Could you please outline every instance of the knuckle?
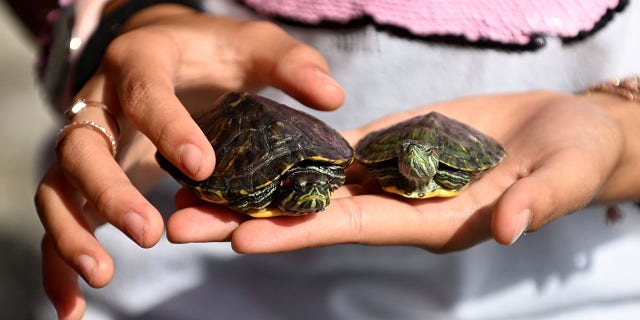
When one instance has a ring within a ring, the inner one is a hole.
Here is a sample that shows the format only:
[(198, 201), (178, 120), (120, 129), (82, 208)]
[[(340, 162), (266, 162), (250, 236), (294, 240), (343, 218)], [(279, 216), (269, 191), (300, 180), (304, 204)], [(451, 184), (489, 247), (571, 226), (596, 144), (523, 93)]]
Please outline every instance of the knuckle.
[(123, 96), (128, 98), (122, 101), (124, 111), (127, 115), (131, 115), (137, 108), (141, 108), (144, 104), (140, 102), (146, 101), (146, 98), (163, 89), (157, 84), (158, 83), (148, 78), (142, 77), (138, 75), (130, 75), (123, 75), (121, 80), (122, 84)]
[(152, 66), (158, 70), (163, 70), (164, 62), (158, 60), (158, 53), (149, 53), (148, 47), (151, 43), (155, 47), (163, 48), (164, 56), (174, 57), (177, 53), (173, 51), (177, 45), (172, 43), (170, 38), (164, 34), (150, 31), (138, 30), (118, 36), (107, 48), (102, 62), (105, 69), (117, 82), (117, 87), (120, 97), (127, 97), (120, 101), (124, 113), (129, 117), (136, 114), (136, 109), (138, 114), (144, 115), (145, 110), (140, 108), (145, 106), (144, 101), (156, 101), (158, 99), (151, 99), (159, 92), (173, 92), (173, 86), (167, 78), (157, 77), (158, 73), (150, 73), (146, 70)]
[[(89, 134), (84, 137), (84, 140), (79, 138), (79, 133), (83, 133), (85, 131), (78, 129), (71, 132), (62, 140), (57, 149), (57, 153), (61, 170), (65, 175), (74, 174), (77, 170), (79, 164), (86, 160), (87, 155), (89, 152), (89, 146), (93, 140), (86, 140), (89, 139), (99, 138), (98, 135)], [(97, 139), (95, 142), (98, 143)]]
[(102, 62), (105, 67), (115, 71), (121, 69), (129, 63), (136, 62), (133, 51), (148, 50), (147, 45), (152, 43), (157, 47), (161, 47), (164, 49), (172, 48), (166, 45), (171, 39), (164, 33), (153, 30), (138, 29), (119, 35), (109, 43), (104, 53)]
[[(161, 142), (160, 138), (165, 136), (164, 134), (165, 130), (171, 127), (172, 119), (163, 116), (161, 110), (168, 110), (167, 106), (158, 105), (162, 103), (153, 97), (159, 92), (168, 92), (167, 88), (150, 79), (138, 78), (123, 81), (123, 93), (127, 98), (122, 101), (122, 108), (125, 115), (133, 122), (141, 126), (139, 129), (143, 130), (146, 135), (153, 140)], [(149, 104), (150, 100), (154, 103)]]
[(70, 261), (74, 254), (82, 244), (82, 242), (78, 241), (75, 235), (71, 233), (64, 230), (50, 230), (48, 234), (50, 239), (46, 239), (44, 243), (45, 246), (50, 246), (54, 248), (62, 258)]
[(161, 146), (165, 142), (171, 141), (173, 137), (180, 134), (180, 131), (175, 129), (186, 128), (186, 126), (179, 125), (178, 128), (174, 129), (174, 122), (168, 121), (160, 123), (157, 127), (157, 132), (155, 137)]
[(89, 200), (94, 208), (96, 209), (99, 215), (106, 217), (108, 219), (113, 221), (115, 215), (114, 211), (118, 202), (118, 201), (122, 201), (121, 197), (122, 193), (122, 187), (117, 185), (109, 184), (111, 185), (106, 186), (96, 189), (90, 197)]
[(51, 238), (53, 245), (57, 250), (57, 251), (62, 253), (67, 252), (69, 251), (75, 242), (71, 240), (69, 235), (65, 232), (52, 232), (51, 234)]
[(47, 227), (46, 222), (47, 222), (46, 209), (46, 204), (47, 200), (51, 197), (50, 195), (54, 192), (51, 188), (43, 183), (40, 183), (36, 189), (33, 200), (34, 206), (41, 222), (43, 223), (44, 227)]
[(184, 133), (188, 130), (189, 126), (182, 121), (174, 117), (173, 121), (166, 119), (158, 119), (156, 125), (147, 133), (148, 137), (160, 151), (170, 159), (173, 157), (178, 158), (180, 148), (178, 146), (180, 139), (182, 139)]

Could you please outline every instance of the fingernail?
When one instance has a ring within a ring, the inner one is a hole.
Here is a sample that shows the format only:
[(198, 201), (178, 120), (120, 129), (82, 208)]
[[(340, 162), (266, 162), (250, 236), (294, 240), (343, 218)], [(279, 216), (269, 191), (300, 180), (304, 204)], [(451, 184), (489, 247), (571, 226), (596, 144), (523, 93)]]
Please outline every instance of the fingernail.
[(97, 263), (91, 256), (85, 254), (78, 256), (78, 266), (82, 273), (83, 277), (87, 283), (91, 283), (91, 281), (96, 269)]
[(129, 236), (140, 245), (144, 245), (145, 222), (143, 218), (138, 214), (134, 212), (130, 212), (125, 215), (123, 223), (126, 231)]
[(179, 155), (179, 160), (183, 165), (191, 174), (195, 176), (198, 172), (201, 166), (202, 160), (202, 154), (200, 150), (195, 146), (191, 144), (185, 144), (180, 148)]
[(522, 211), (521, 211), (518, 217), (518, 222), (516, 232), (510, 244), (513, 244), (524, 234), (528, 227), (532, 219), (532, 214), (530, 209), (526, 209)]

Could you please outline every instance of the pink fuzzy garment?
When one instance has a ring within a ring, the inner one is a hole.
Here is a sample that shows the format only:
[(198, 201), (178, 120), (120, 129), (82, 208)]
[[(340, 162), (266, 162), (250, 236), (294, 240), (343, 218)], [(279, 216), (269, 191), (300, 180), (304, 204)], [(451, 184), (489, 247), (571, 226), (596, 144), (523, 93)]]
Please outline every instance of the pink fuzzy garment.
[(462, 36), (471, 41), (484, 40), (515, 44), (525, 44), (529, 42), (532, 35), (539, 34), (553, 35), (568, 38), (577, 36), (579, 32), (592, 30), (609, 9), (615, 9), (619, 4), (619, 0), (510, 0), (506, 1), (492, 0), (415, 0), (411, 1), (373, 0), (247, 0), (243, 1), (261, 14), (283, 18), (307, 24), (318, 24), (323, 22), (346, 23), (369, 16), (378, 25), (387, 25), (402, 28), (417, 36), (441, 35)]

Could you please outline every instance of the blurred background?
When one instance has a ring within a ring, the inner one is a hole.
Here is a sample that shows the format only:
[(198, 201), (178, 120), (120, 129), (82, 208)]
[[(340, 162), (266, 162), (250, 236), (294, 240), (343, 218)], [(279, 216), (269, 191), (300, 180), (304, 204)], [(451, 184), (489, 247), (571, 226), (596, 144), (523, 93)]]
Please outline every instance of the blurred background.
[(36, 48), (4, 3), (0, 1), (0, 319), (27, 319), (33, 296), (41, 291), (40, 278), (39, 243), (42, 231), (33, 203), (33, 194), (42, 171), (40, 163), (43, 148), (50, 144), (58, 126), (53, 113), (45, 104), (36, 84), (33, 64), (35, 60)]

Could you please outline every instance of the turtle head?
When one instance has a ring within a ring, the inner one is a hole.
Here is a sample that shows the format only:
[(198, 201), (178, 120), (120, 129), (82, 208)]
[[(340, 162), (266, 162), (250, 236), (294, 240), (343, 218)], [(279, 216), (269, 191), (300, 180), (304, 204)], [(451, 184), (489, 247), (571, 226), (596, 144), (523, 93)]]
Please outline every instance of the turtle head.
[(437, 171), (438, 165), (438, 161), (434, 149), (431, 145), (421, 141), (413, 140), (409, 140), (402, 143), (398, 158), (398, 169), (403, 176), (410, 181), (421, 185), (429, 183)]
[(301, 215), (321, 211), (329, 204), (332, 193), (336, 188), (344, 182), (344, 169), (337, 166), (307, 166), (305, 167), (294, 167), (287, 173), (282, 182), (279, 191), (279, 200), (278, 207), (284, 211), (291, 215)]

